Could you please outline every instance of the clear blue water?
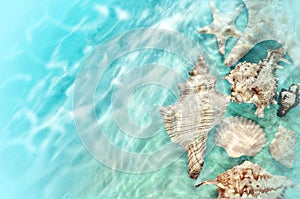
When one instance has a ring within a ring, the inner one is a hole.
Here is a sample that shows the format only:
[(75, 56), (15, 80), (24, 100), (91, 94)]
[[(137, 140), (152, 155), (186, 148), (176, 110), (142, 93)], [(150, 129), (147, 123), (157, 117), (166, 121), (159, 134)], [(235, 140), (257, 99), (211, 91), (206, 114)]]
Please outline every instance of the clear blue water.
[[(13, 1), (0, 4), (0, 62), (1, 66), (0, 81), (0, 198), (18, 199), (37, 198), (99, 198), (103, 199), (120, 198), (217, 198), (216, 187), (208, 186), (194, 189), (195, 182), (187, 176), (187, 159), (183, 150), (171, 143), (163, 127), (158, 111), (158, 105), (167, 105), (176, 102), (178, 95), (177, 84), (188, 77), (188, 72), (200, 51), (205, 52), (212, 67), (212, 73), (219, 76), (217, 84), (219, 90), (224, 93), (228, 93), (229, 85), (220, 79), (230, 70), (223, 65), (224, 58), (219, 54), (214, 35), (197, 35), (195, 29), (211, 22), (212, 18), (207, 1), (161, 1), (151, 0), (146, 2), (136, 1), (98, 1), (94, 0), (76, 1), (54, 1), (50, 0), (34, 1)], [(260, 164), (273, 174), (285, 175), (300, 185), (298, 174), (300, 168), (299, 143), (296, 148), (296, 161), (293, 169), (287, 169), (271, 158), (267, 145), (260, 154), (253, 158), (244, 157), (237, 159), (230, 159), (224, 150), (214, 146), (213, 133), (210, 133), (206, 159), (202, 174), (198, 180), (215, 178), (217, 174), (238, 164), (247, 159)], [(273, 138), (279, 124), (287, 126), (294, 130), (299, 141), (299, 108), (295, 109), (282, 119), (273, 116), (278, 106), (273, 105), (266, 113), (266, 118), (257, 122), (264, 127), (267, 133), (268, 145)], [(291, 82), (300, 82), (299, 72), (292, 64), (276, 74), (285, 77), (279, 84), (279, 88), (283, 87), (287, 88)], [(256, 120), (253, 106), (231, 104), (226, 115), (241, 115)], [(215, 4), (225, 12), (231, 10), (243, 1), (233, 0), (226, 3), (216, 0)], [(139, 32), (140, 28), (165, 28), (165, 36), (161, 38), (153, 37), (156, 31)], [(243, 31), (247, 24), (247, 13), (245, 8), (235, 23)], [(288, 189), (286, 198), (296, 198), (300, 196), (298, 190)], [(94, 66), (90, 64), (110, 59), (107, 65)], [(231, 39), (227, 45), (227, 50), (232, 48), (237, 39)], [(267, 42), (257, 47), (273, 46), (277, 44)], [(180, 45), (182, 41), (194, 41), (189, 45)], [(256, 57), (250, 53), (247, 57), (254, 62)], [(87, 105), (87, 109), (76, 109), (82, 105)]]

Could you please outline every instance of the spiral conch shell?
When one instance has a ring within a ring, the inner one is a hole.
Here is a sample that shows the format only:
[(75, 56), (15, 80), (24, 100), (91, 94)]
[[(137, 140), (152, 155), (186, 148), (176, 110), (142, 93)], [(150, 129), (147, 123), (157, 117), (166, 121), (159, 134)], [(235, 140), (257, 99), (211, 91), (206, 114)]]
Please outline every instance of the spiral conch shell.
[(275, 136), (274, 140), (269, 144), (270, 151), (275, 160), (276, 160), (288, 168), (294, 167), (293, 166), (295, 159), (295, 151), (296, 141), (296, 137), (293, 131), (287, 129), (282, 126), (279, 126), (278, 131)]
[(245, 118), (239, 117), (230, 117), (221, 122), (216, 132), (215, 137), (215, 141), (216, 145), (224, 148), (227, 152), (229, 156), (235, 158), (239, 157), (243, 155), (250, 156), (255, 156), (264, 146), (266, 142), (266, 135), (263, 129), (259, 125), (252, 121)]
[(254, 63), (244, 62), (237, 65), (228, 75), (224, 77), (231, 85), (231, 99), (233, 102), (244, 103), (253, 103), (257, 108), (255, 114), (257, 114), (259, 118), (264, 118), (264, 108), (269, 107), (271, 103), (276, 104), (275, 97), (277, 93), (277, 86), (276, 79), (274, 75), (274, 71), (278, 68), (283, 68), (277, 64), (281, 61), (289, 62), (283, 58), (284, 54), (284, 50), (281, 48), (276, 50), (269, 50), (267, 55), (261, 63), (261, 60), (258, 64)]
[(209, 130), (211, 130), (221, 119), (224, 115), (229, 101), (228, 97), (222, 95), (216, 91), (215, 86), (216, 78), (209, 74), (209, 68), (206, 64), (202, 55), (200, 55), (192, 70), (189, 72), (190, 76), (189, 80), (178, 85), (180, 92), (180, 97), (178, 102), (172, 105), (164, 107), (161, 107), (161, 114), (164, 122), (165, 128), (171, 140), (185, 148), (187, 150), (189, 162), (188, 164), (189, 172), (189, 176), (194, 179), (198, 177), (202, 169), (204, 162), (204, 156), (206, 148), (206, 142)]
[(236, 166), (229, 170), (223, 173), (219, 174), (215, 180), (209, 180), (199, 183), (196, 187), (208, 184), (212, 184), (217, 186), (218, 188), (219, 195), (218, 199), (238, 199), (242, 198), (247, 199), (253, 199), (257, 198), (262, 199), (279, 199), (284, 198), (286, 189), (289, 187), (295, 187), (296, 185), (291, 180), (284, 176), (277, 176), (273, 175), (268, 172), (263, 168), (256, 164), (252, 163), (246, 160), (243, 164)]

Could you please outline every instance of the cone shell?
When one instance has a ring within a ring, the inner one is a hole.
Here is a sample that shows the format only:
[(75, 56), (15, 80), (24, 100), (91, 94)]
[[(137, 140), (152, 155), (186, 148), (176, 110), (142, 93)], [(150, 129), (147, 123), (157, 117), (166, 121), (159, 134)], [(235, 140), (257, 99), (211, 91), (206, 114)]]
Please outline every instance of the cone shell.
[(288, 168), (294, 167), (293, 166), (295, 159), (295, 151), (296, 141), (296, 137), (293, 131), (287, 129), (282, 126), (279, 126), (278, 131), (275, 136), (274, 140), (269, 144), (270, 151), (275, 160), (276, 160)]
[(189, 159), (189, 174), (193, 180), (197, 178), (202, 168), (206, 146), (207, 133), (219, 122), (224, 115), (229, 101), (227, 97), (220, 94), (216, 91), (215, 86), (216, 78), (209, 74), (209, 69), (204, 60), (203, 56), (200, 55), (193, 69), (189, 72), (190, 76), (189, 80), (178, 85), (180, 92), (180, 97), (178, 102), (170, 106), (162, 107), (160, 110), (166, 130), (171, 140), (185, 148), (187, 150)]
[(239, 117), (230, 117), (221, 122), (216, 132), (215, 137), (215, 141), (216, 145), (224, 148), (230, 157), (235, 158), (239, 157), (243, 155), (250, 156), (255, 156), (264, 146), (266, 142), (266, 135), (263, 129), (259, 125), (252, 121), (245, 118)]
[(198, 187), (207, 184), (212, 184), (217, 186), (218, 188), (219, 195), (218, 199), (241, 199), (239, 198), (252, 199), (256, 198), (263, 199), (279, 199), (284, 198), (286, 189), (289, 187), (294, 187), (296, 186), (291, 180), (284, 176), (277, 176), (273, 175), (268, 172), (263, 168), (256, 164), (254, 164), (246, 160), (242, 165), (236, 166), (229, 170), (217, 176), (216, 180), (208, 180), (200, 183), (195, 187)]

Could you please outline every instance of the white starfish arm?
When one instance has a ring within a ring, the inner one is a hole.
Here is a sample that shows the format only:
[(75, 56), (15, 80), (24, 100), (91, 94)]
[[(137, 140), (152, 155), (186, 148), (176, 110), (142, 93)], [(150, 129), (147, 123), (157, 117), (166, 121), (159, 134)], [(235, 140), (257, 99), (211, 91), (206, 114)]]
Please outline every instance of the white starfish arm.
[(214, 20), (216, 17), (219, 17), (217, 16), (219, 12), (216, 8), (216, 6), (211, 2), (213, 1), (209, 0), (209, 6), (211, 10), (213, 17)]
[(232, 14), (232, 19), (235, 20), (236, 20), (237, 16), (239, 15), (243, 8), (243, 5), (242, 4), (238, 6), (235, 11), (233, 15)]
[(227, 66), (231, 66), (238, 62), (241, 58), (249, 52), (257, 42), (253, 42), (251, 39), (251, 37), (244, 34), (238, 41), (237, 43), (227, 56), (224, 61), (224, 64)]

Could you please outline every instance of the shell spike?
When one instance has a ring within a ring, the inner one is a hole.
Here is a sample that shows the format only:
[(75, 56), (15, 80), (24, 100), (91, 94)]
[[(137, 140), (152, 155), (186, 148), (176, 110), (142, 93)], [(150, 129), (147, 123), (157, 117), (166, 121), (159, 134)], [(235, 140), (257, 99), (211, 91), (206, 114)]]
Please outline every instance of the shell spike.
[(219, 187), (222, 186), (222, 187), (224, 186), (220, 184), (220, 183), (215, 180), (208, 180), (201, 182), (196, 185), (195, 186), (195, 187), (199, 187), (204, 185), (211, 184), (215, 185)]
[[(283, 62), (289, 65), (291, 64), (291, 62), (284, 58), (280, 58), (279, 61)], [(282, 69), (282, 67), (279, 68)]]
[[(282, 66), (278, 65), (277, 64), (275, 68), (278, 69), (282, 70), (284, 68)], [(282, 59), (279, 60), (282, 61)]]

